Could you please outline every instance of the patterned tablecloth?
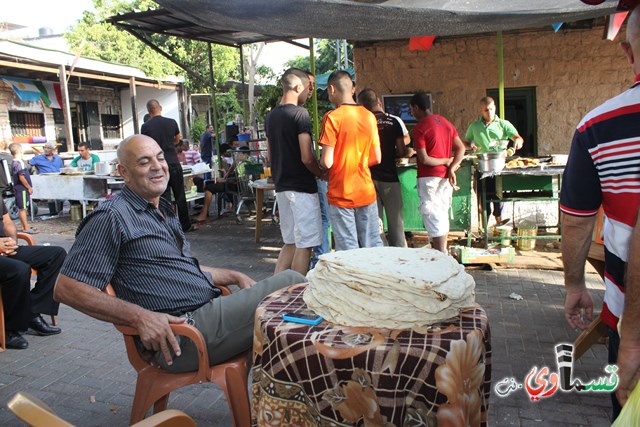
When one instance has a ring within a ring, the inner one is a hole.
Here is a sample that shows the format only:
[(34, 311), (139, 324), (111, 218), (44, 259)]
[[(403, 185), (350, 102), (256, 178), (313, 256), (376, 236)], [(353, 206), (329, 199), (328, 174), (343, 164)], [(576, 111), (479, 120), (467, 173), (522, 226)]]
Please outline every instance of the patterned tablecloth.
[(293, 286), (270, 295), (261, 304), (256, 313), (254, 340), (254, 366), (252, 372), (252, 416), (254, 426), (433, 426), (437, 422), (438, 427), (487, 425), (487, 412), (491, 386), (491, 358), (490, 331), (486, 313), (479, 307), (466, 310), (460, 316), (419, 331), (345, 327), (324, 322), (315, 327), (282, 321), (282, 314), (286, 312), (309, 312), (301, 296), (306, 288), (305, 284)]

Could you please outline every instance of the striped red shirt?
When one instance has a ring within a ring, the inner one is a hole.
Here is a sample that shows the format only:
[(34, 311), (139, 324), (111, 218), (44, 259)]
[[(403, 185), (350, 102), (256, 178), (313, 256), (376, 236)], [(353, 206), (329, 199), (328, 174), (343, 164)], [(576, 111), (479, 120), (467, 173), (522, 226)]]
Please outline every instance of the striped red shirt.
[(628, 90), (604, 103), (586, 115), (577, 127), (563, 178), (560, 207), (564, 213), (577, 216), (594, 216), (602, 204), (605, 215), (603, 231), (605, 248), (605, 278), (606, 292), (601, 316), (608, 326), (615, 329), (624, 305), (624, 277), (628, 255), (629, 242), (640, 204), (640, 75), (638, 75), (633, 86)]

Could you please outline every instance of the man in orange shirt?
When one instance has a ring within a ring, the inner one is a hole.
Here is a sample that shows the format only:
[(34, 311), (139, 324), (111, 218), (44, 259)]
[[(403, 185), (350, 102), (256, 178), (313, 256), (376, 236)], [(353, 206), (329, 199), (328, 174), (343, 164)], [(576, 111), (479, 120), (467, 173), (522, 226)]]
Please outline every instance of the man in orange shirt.
[(327, 88), (329, 99), (336, 108), (324, 115), (319, 142), (323, 147), (320, 164), (329, 171), (329, 181), (327, 197), (329, 202), (329, 212), (337, 251), (367, 247), (382, 246), (377, 209), (376, 194), (369, 167), (381, 163), (381, 151), (375, 116), (365, 108), (356, 104), (353, 99), (354, 87), (350, 76), (346, 71), (337, 70), (329, 76)]

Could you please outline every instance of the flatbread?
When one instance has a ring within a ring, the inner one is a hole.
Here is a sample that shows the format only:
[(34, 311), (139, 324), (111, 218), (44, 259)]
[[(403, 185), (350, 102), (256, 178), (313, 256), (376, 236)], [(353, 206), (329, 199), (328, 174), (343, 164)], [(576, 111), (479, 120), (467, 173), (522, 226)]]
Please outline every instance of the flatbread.
[(452, 257), (431, 249), (380, 247), (336, 252), (322, 255), (316, 267), (307, 274), (309, 285), (303, 297), (308, 307), (330, 322), (348, 326), (362, 326), (397, 329), (418, 328), (456, 316), (461, 309), (475, 305), (474, 281)]

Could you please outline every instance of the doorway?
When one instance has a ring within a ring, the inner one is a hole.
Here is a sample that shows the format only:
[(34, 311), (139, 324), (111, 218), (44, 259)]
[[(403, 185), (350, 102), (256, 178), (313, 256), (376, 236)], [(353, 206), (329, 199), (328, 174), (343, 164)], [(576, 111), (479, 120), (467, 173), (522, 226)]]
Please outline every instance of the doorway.
[(101, 128), (98, 106), (97, 102), (71, 102), (70, 105), (72, 128), (72, 132), (75, 150), (79, 142), (89, 142), (91, 149), (98, 150), (102, 149)]
[[(519, 134), (524, 140), (523, 148), (517, 153), (521, 156), (528, 156), (529, 157), (538, 155), (537, 133), (537, 127), (536, 96), (535, 87), (525, 87), (521, 88), (505, 88), (504, 92), (505, 96), (505, 117), (500, 117), (511, 122), (515, 127)], [(488, 89), (486, 94), (495, 100), (498, 113), (500, 109), (500, 102), (498, 96), (498, 89)]]

